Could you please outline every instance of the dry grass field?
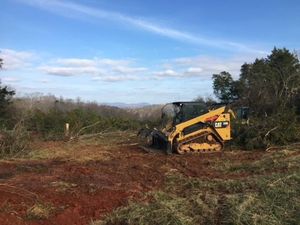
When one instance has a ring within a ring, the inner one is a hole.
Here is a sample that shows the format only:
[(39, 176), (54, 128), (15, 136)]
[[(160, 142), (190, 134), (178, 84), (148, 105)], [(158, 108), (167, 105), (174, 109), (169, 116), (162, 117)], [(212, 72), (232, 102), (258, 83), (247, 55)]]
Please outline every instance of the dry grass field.
[(174, 155), (168, 156), (161, 153), (154, 154), (145, 152), (139, 147), (134, 133), (113, 132), (96, 139), (68, 142), (58, 141), (32, 142), (30, 153), (21, 158), (0, 160), (0, 225), (21, 224), (91, 224), (95, 225), (104, 224), (147, 224), (151, 225), (160, 224), (299, 224), (300, 196), (300, 151), (297, 145), (283, 147), (270, 152), (258, 151), (227, 151), (220, 153), (216, 153), (197, 155)]

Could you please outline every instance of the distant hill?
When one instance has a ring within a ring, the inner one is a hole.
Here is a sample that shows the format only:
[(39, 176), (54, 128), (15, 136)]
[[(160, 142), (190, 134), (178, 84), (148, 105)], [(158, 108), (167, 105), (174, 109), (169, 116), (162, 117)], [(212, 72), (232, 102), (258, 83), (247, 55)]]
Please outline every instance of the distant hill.
[(163, 104), (157, 104), (155, 105), (147, 103), (133, 103), (135, 104), (117, 102), (115, 103), (103, 103), (100, 105), (105, 105), (109, 107), (116, 107), (122, 109), (128, 113), (134, 116), (136, 119), (141, 120), (148, 120), (152, 121), (159, 120), (161, 116), (161, 109), (163, 106)]
[(161, 109), (163, 105), (152, 105), (148, 103), (138, 103), (132, 104), (115, 102), (117, 103), (104, 103), (88, 102), (84, 102), (77, 100), (58, 98), (49, 94), (44, 96), (33, 96), (29, 97), (15, 98), (13, 104), (15, 108), (19, 111), (33, 110), (37, 109), (45, 113), (54, 108), (64, 112), (68, 112), (79, 108), (86, 109), (96, 112), (104, 117), (108, 117), (110, 116), (124, 118), (128, 118), (140, 120), (155, 121), (160, 119), (161, 115)]
[(156, 121), (154, 120), (159, 120), (161, 116), (161, 110), (163, 106), (164, 105), (147, 105), (147, 106), (136, 108), (128, 108), (125, 110), (131, 114), (135, 115), (137, 119), (144, 120), (150, 120)]
[(128, 103), (116, 102), (114, 103), (102, 103), (102, 105), (106, 105), (120, 108), (126, 109), (141, 108), (152, 105), (148, 103), (134, 103), (132, 104)]

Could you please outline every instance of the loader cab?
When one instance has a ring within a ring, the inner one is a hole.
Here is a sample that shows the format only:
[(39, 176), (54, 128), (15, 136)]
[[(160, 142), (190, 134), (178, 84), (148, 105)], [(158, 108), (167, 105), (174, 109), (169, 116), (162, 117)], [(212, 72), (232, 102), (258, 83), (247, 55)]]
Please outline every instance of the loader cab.
[(168, 103), (170, 104), (166, 104), (162, 109), (161, 114), (161, 129), (164, 130), (169, 131), (174, 127), (177, 115), (181, 109), (177, 107), (178, 106), (171, 104), (173, 103)]
[(162, 109), (162, 127), (166, 129), (167, 130), (169, 130), (178, 124), (179, 124), (204, 114), (208, 112), (208, 108), (207, 107), (204, 103), (200, 102), (174, 102), (172, 103), (166, 104)]
[(248, 124), (249, 122), (249, 115), (250, 111), (249, 107), (239, 107), (236, 111), (236, 115), (238, 120), (241, 121), (242, 124)]

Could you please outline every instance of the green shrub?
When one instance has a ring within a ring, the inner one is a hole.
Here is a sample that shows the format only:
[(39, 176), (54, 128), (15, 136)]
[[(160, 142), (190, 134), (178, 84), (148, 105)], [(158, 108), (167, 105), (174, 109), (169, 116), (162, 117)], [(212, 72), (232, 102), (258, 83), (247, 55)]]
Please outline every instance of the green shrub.
[(259, 224), (266, 225), (272, 224), (277, 225), (296, 225), (300, 220), (299, 212), (300, 208), (299, 196), (300, 190), (300, 175), (299, 170), (288, 175), (282, 174), (277, 174), (265, 176), (260, 176), (238, 180), (233, 180), (188, 178), (178, 174), (169, 176), (164, 191), (154, 192), (150, 194), (150, 201), (145, 203), (130, 203), (127, 207), (119, 208), (102, 221), (91, 223), (97, 225), (134, 225), (138, 224), (145, 225), (191, 225), (195, 224), (204, 225), (224, 224), (233, 225), (255, 225)]
[(69, 111), (66, 111), (53, 108), (48, 111), (44, 112), (37, 109), (33, 110), (30, 114), (30, 118), (27, 122), (28, 129), (39, 134), (46, 140), (58, 140), (64, 138), (64, 131), (65, 123), (69, 123), (70, 127), (70, 135), (72, 136), (84, 134), (90, 134), (102, 132), (108, 130), (135, 130), (142, 126), (142, 122), (133, 119), (128, 117), (123, 117), (119, 115), (115, 115), (110, 116), (106, 115), (102, 115), (97, 111), (82, 107), (79, 107)]
[(6, 157), (11, 157), (23, 154), (28, 150), (29, 144), (30, 136), (23, 122), (18, 122), (12, 130), (8, 130), (2, 129), (0, 132), (0, 156), (1, 158)]
[(239, 146), (248, 150), (265, 148), (271, 146), (283, 145), (297, 141), (299, 141), (299, 129), (300, 125), (297, 121), (297, 116), (293, 109), (284, 109), (286, 110), (281, 110), (277, 113), (269, 116), (263, 117), (257, 117), (251, 118), (249, 124), (242, 124), (238, 122), (233, 124), (233, 143)]

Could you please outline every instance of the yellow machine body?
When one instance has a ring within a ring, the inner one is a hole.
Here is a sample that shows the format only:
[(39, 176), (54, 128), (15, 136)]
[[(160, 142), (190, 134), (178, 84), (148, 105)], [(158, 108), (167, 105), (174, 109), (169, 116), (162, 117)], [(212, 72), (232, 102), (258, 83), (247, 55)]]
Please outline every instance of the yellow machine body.
[[(234, 113), (229, 109), (227, 111), (225, 106), (212, 110), (205, 114), (179, 124), (175, 126), (172, 132), (168, 134), (168, 141), (171, 147), (175, 149), (178, 153), (182, 154), (186, 152), (203, 152), (222, 151), (225, 141), (231, 140), (231, 116), (234, 116)], [(196, 130), (187, 134), (184, 131), (188, 128), (193, 126), (196, 124), (204, 124), (203, 128)], [(184, 147), (179, 148), (179, 143), (185, 143)], [(201, 136), (202, 141), (198, 141)]]
[[(196, 104), (195, 102), (176, 102), (165, 105), (176, 106), (176, 110), (172, 111), (173, 115), (172, 120), (168, 121), (163, 129), (159, 130), (155, 129), (150, 131), (152, 132), (147, 137), (147, 141), (148, 145), (160, 148), (166, 148), (168, 153), (178, 152), (179, 154), (183, 154), (191, 152), (217, 152), (223, 150), (225, 142), (231, 140), (231, 117), (235, 117), (233, 111), (226, 106), (223, 106), (206, 111), (203, 113), (197, 112), (188, 116), (185, 115), (189, 113), (183, 109), (185, 105)], [(162, 119), (164, 114), (162, 113)]]

